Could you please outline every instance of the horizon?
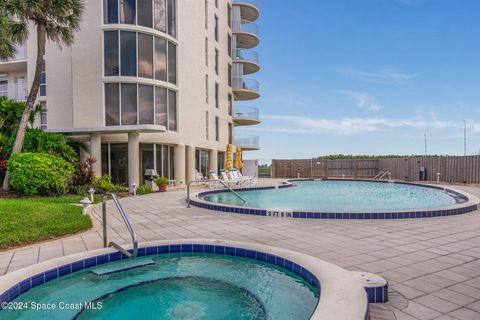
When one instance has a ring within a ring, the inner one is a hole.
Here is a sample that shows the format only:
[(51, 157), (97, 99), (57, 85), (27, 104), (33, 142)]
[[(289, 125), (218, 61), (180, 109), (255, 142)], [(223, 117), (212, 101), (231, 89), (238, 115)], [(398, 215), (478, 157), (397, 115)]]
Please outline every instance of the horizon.
[(462, 2), (461, 6), (449, 0), (367, 0), (363, 1), (344, 0), (340, 1), (297, 1), (294, 12), (288, 2), (262, 2), (259, 24), (262, 39), (259, 49), (262, 71), (254, 77), (260, 81), (262, 98), (247, 104), (259, 107), (262, 123), (258, 126), (237, 129), (240, 133), (260, 135), (260, 150), (245, 153), (245, 159), (257, 159), (264, 163), (272, 159), (293, 158), (309, 158), (333, 154), (369, 154), (373, 155), (396, 154), (425, 154), (425, 134), (427, 134), (427, 154), (464, 155), (464, 121), (467, 122), (467, 155), (480, 154), (480, 92), (478, 88), (480, 69), (480, 46), (472, 41), (478, 34), (480, 23), (476, 15), (480, 8), (480, 2), (472, 0)]

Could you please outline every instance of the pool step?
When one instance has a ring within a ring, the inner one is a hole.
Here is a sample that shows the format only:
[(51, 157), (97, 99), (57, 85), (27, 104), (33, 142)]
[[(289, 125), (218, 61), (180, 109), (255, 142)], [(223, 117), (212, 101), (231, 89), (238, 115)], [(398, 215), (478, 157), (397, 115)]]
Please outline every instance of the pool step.
[(126, 259), (111, 263), (106, 264), (98, 267), (93, 268), (90, 272), (98, 276), (106, 275), (133, 269), (142, 267), (155, 264), (155, 261), (149, 258), (136, 258), (132, 259)]

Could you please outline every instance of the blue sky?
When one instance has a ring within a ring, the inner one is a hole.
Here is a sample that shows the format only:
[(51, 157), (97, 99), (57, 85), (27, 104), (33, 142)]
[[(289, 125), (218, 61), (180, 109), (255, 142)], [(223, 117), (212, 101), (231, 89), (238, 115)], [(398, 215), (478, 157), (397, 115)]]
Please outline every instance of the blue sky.
[(267, 161), (273, 158), (308, 158), (320, 155), (343, 153), (348, 154), (422, 154), (424, 150), (424, 134), (427, 133), (428, 154), (463, 154), (463, 135), (464, 119), (468, 124), (468, 154), (480, 153), (480, 18), (480, 0), (308, 0), (282, 1), (262, 0), (261, 5), (261, 17), (258, 22), (261, 34), (261, 45), (256, 49), (260, 55), (262, 72), (248, 76), (260, 81), (262, 98), (245, 104), (260, 107), (262, 124), (254, 127), (240, 127), (237, 132), (261, 136), (261, 150), (244, 154), (246, 158)]

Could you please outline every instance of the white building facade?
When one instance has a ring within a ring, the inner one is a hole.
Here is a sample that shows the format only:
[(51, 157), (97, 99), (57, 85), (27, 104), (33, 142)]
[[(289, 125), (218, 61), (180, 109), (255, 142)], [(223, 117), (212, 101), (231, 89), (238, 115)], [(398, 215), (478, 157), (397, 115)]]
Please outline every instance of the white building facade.
[[(258, 82), (248, 77), (259, 70), (258, 55), (252, 49), (259, 44), (258, 28), (255, 23), (259, 16), (258, 2), (251, 0), (86, 0), (81, 29), (75, 36), (75, 44), (70, 47), (59, 48), (55, 43), (47, 43), (39, 97), (42, 110), (38, 126), (45, 130), (64, 133), (86, 144), (89, 150), (80, 152), (83, 159), (90, 155), (96, 159), (95, 175), (110, 174), (115, 182), (127, 186), (143, 184), (145, 171), (151, 169), (179, 184), (194, 180), (197, 172), (207, 177), (209, 171), (223, 169), (226, 146), (230, 143), (246, 150), (255, 150), (259, 148), (257, 137), (244, 137), (235, 134), (235, 127), (259, 124), (258, 108), (244, 104), (259, 97)], [(31, 32), (27, 43), (19, 47), (17, 58), (0, 63), (0, 95), (24, 101), (34, 73), (36, 54), (35, 32)]]

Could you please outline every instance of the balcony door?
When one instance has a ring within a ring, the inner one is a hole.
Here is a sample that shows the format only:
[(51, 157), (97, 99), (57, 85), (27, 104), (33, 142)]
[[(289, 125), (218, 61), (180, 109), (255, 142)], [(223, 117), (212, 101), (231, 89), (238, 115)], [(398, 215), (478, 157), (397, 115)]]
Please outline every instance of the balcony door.
[(20, 78), (15, 78), (15, 82), (16, 84), (15, 88), (16, 92), (16, 98), (19, 100), (27, 100), (27, 99), (26, 81), (24, 77), (18, 77)]

